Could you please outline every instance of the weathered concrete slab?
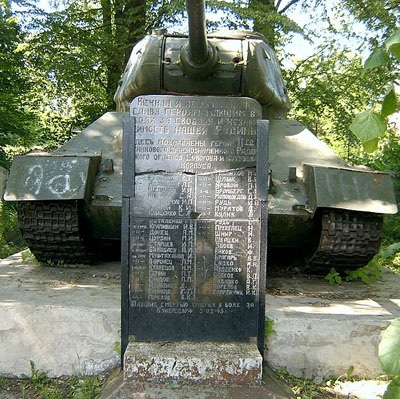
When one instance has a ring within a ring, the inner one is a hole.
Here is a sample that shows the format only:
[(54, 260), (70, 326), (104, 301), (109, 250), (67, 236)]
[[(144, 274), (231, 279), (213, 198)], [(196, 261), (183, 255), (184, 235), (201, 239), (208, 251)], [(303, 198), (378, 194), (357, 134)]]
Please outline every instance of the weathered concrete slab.
[(165, 383), (177, 383), (204, 384), (210, 386), (236, 385), (241, 386), (261, 385), (263, 361), (256, 343), (223, 343), (203, 342), (199, 343), (187, 342), (170, 342), (150, 343), (130, 342), (125, 352), (124, 365), (124, 381), (139, 381)]
[[(29, 360), (34, 361), (37, 368), (43, 370), (50, 376), (82, 374), (92, 374), (112, 368), (120, 362), (115, 349), (115, 342), (120, 342), (120, 269), (118, 263), (107, 263), (94, 266), (84, 266), (71, 269), (39, 267), (31, 261), (22, 262), (19, 254), (0, 261), (0, 376), (18, 376), (30, 373)], [(354, 283), (331, 287), (322, 279), (293, 277), (277, 278), (267, 278), (268, 288), (266, 315), (273, 320), (275, 333), (268, 338), (267, 362), (274, 368), (284, 367), (295, 376), (320, 379), (327, 376), (344, 374), (352, 364), (357, 374), (371, 378), (382, 374), (377, 357), (377, 350), (381, 332), (394, 317), (400, 317), (400, 276), (385, 271), (382, 281), (370, 286), (359, 283)]]
[(20, 253), (0, 261), (0, 376), (13, 376), (30, 375), (30, 361), (34, 362), (37, 369), (43, 370), (50, 376), (75, 375), (79, 374), (92, 375), (115, 367), (119, 362), (119, 357), (114, 348), (115, 342), (120, 341), (120, 295), (119, 268), (117, 264), (103, 264), (92, 268), (84, 266), (71, 269), (43, 267), (35, 265), (32, 260), (22, 262)]
[(266, 357), (269, 365), (273, 368), (284, 368), (295, 376), (310, 379), (344, 375), (350, 366), (354, 366), (354, 373), (367, 378), (374, 378), (382, 374), (378, 358), (378, 345), (381, 333), (393, 318), (400, 317), (400, 275), (385, 271), (381, 281), (368, 285), (358, 282), (344, 283), (340, 286), (329, 286), (322, 278), (292, 277), (267, 279), (270, 294), (266, 299), (266, 315), (275, 322), (273, 327), (276, 332), (268, 338)]
[(123, 373), (117, 371), (112, 374), (106, 382), (102, 389), (100, 399), (161, 399), (187, 399), (191, 398), (202, 399), (292, 399), (293, 395), (290, 388), (277, 379), (268, 368), (264, 368), (263, 378), (261, 386), (238, 386), (232, 383), (227, 386), (215, 386), (200, 384), (190, 384), (178, 382), (160, 383), (142, 382), (124, 382), (123, 377)]

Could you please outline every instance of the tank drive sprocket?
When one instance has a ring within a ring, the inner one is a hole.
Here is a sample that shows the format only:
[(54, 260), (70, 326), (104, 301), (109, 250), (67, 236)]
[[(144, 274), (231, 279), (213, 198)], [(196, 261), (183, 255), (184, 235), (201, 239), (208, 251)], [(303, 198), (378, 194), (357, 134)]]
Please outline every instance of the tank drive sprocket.
[(321, 234), (318, 247), (308, 261), (307, 267), (307, 271), (320, 274), (326, 274), (332, 268), (339, 272), (343, 272), (346, 270), (353, 270), (366, 265), (375, 255), (379, 251), (382, 235), (383, 217), (373, 213), (349, 211), (337, 209), (323, 209), (321, 217)]
[(38, 261), (43, 262), (59, 262), (72, 264), (83, 263), (88, 263), (90, 258), (80, 225), (82, 220), (79, 210), (79, 202), (70, 200), (72, 201), (26, 201), (18, 203), (18, 215), (19, 227), (26, 242)]

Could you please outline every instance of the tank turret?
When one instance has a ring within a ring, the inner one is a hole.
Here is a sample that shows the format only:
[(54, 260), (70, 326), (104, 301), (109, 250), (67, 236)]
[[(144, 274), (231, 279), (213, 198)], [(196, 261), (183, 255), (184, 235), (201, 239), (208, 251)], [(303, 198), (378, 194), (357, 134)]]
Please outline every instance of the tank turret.
[(131, 101), (137, 96), (145, 94), (185, 94), (242, 96), (254, 98), (262, 105), (264, 119), (284, 119), (291, 106), (286, 91), (276, 54), (268, 45), (264, 37), (257, 33), (245, 31), (216, 31), (207, 35), (205, 25), (204, 0), (187, 0), (189, 35), (169, 34), (159, 28), (135, 45), (114, 97), (118, 111), (128, 112)]

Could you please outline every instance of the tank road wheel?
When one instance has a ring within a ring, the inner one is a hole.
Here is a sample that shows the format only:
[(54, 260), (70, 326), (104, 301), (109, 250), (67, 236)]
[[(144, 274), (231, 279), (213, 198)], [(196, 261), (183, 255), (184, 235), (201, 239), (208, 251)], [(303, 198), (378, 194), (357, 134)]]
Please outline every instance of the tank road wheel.
[(321, 221), (321, 233), (318, 247), (309, 259), (306, 268), (308, 272), (320, 274), (325, 274), (329, 272), (331, 268), (335, 268), (339, 272), (343, 272), (346, 270), (353, 270), (366, 265), (374, 256), (379, 251), (382, 235), (383, 217), (373, 213), (350, 211), (334, 209), (323, 209)]
[(90, 259), (88, 255), (80, 226), (81, 218), (79, 212), (79, 206), (78, 201), (34, 201), (30, 202), (18, 202), (18, 216), (19, 226), (23, 236), (32, 252), (39, 262), (59, 262), (71, 264), (82, 263), (88, 263)]

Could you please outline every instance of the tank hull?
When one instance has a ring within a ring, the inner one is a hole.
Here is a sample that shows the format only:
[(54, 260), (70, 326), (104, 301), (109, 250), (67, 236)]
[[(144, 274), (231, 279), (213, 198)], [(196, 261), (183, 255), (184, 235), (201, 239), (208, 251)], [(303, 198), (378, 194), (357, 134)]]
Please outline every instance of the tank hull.
[[(314, 231), (319, 209), (340, 209), (380, 215), (393, 213), (397, 211), (389, 174), (361, 168), (350, 167), (343, 161), (325, 144), (319, 140), (306, 128), (296, 121), (290, 120), (276, 120), (270, 122), (270, 135), (269, 158), (271, 171), (269, 193), (269, 237), (268, 246), (273, 247), (293, 247), (301, 248), (316, 240)], [(5, 200), (22, 202), (49, 201), (57, 202), (69, 200), (80, 201), (84, 204), (82, 212), (85, 226), (85, 233), (90, 239), (101, 240), (120, 240), (122, 194), (122, 122), (125, 112), (111, 112), (104, 115), (83, 131), (52, 154), (36, 155), (21, 157), (23, 162), (16, 161), (12, 167), (5, 195)], [(32, 183), (37, 179), (35, 165), (54, 169), (54, 159), (64, 164), (69, 160), (76, 160), (79, 169), (73, 173), (77, 175), (85, 173), (85, 185), (79, 192), (70, 179), (68, 190), (54, 194), (54, 190), (46, 188), (54, 176), (44, 174), (41, 190), (37, 191), (38, 186)], [(331, 194), (322, 195), (321, 190), (327, 190), (313, 174), (323, 174), (319, 179), (332, 186)]]

